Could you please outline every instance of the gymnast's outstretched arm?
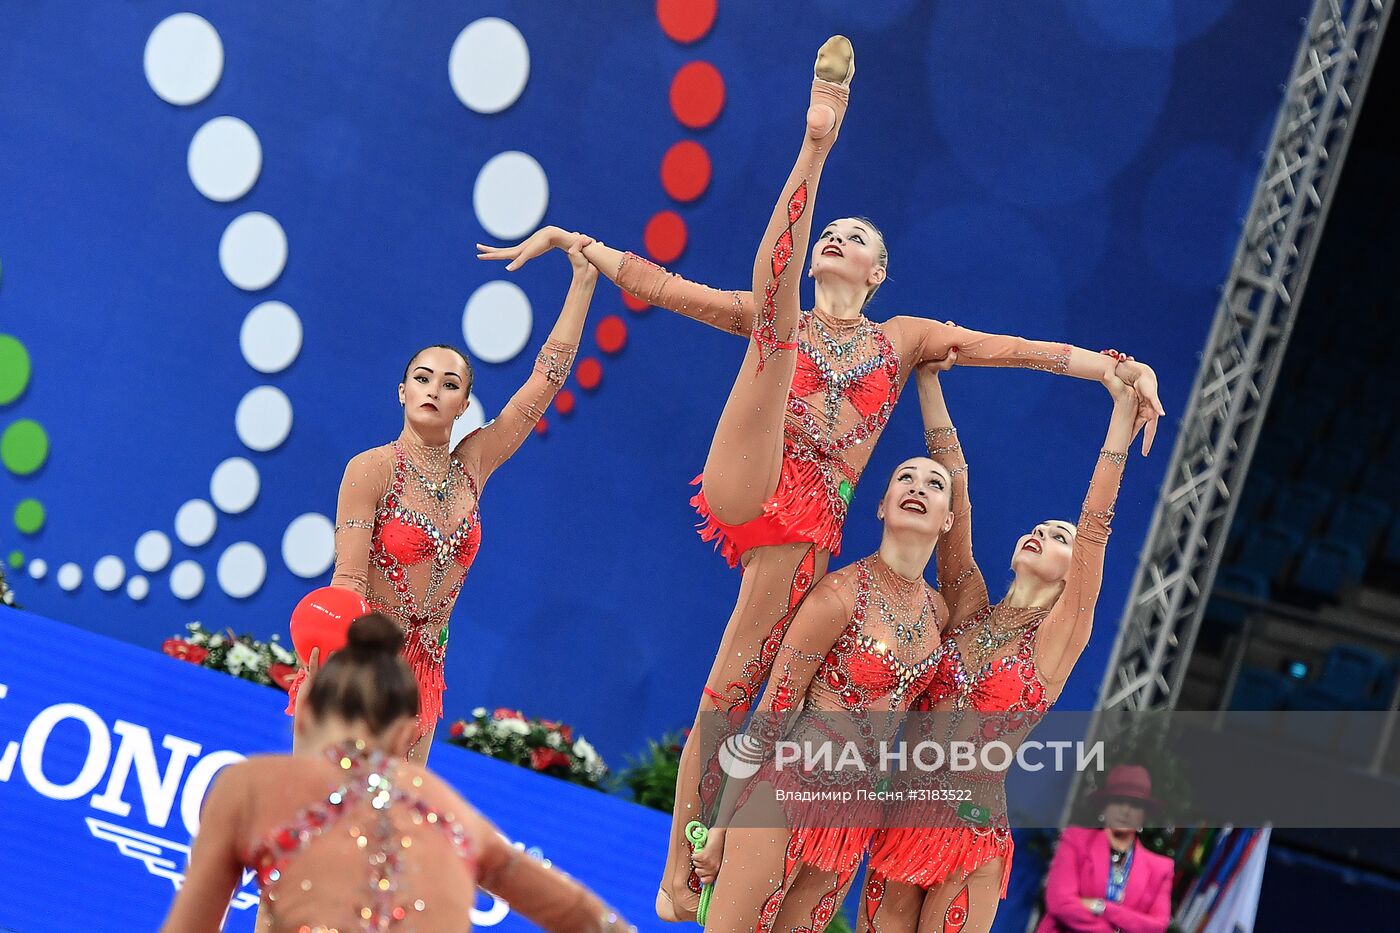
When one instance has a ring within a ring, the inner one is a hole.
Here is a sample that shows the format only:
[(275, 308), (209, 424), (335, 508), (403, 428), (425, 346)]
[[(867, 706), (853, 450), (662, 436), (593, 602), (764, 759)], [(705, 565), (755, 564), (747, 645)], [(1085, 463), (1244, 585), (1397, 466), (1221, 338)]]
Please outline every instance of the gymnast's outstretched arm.
[(723, 291), (685, 279), (631, 252), (620, 251), (588, 237), (548, 225), (515, 246), (498, 248), (477, 244), (479, 259), (508, 261), (507, 270), (514, 271), (525, 263), (551, 249), (568, 249), (582, 243), (582, 252), (591, 264), (621, 288), (648, 304), (667, 309), (738, 336), (748, 337), (752, 331), (755, 307), (752, 292), (747, 290)]
[(569, 256), (573, 270), (573, 277), (559, 316), (537, 357), (533, 371), (523, 386), (514, 394), (494, 420), (470, 434), (459, 442), (454, 452), (477, 483), (478, 493), (493, 472), (518, 449), (543, 416), (546, 409), (564, 383), (573, 364), (597, 279), (597, 271), (575, 251), (571, 251)]
[(1139, 400), (1133, 435), (1144, 428), (1143, 454), (1147, 455), (1155, 435), (1157, 418), (1166, 413), (1158, 397), (1157, 378), (1151, 367), (1112, 351), (1097, 353), (1072, 346), (1005, 335), (989, 334), (921, 317), (902, 315), (889, 319), (887, 326), (907, 372), (926, 362), (944, 359), (952, 348), (958, 350), (958, 362), (962, 365), (1027, 368), (1102, 382), (1112, 373), (1133, 389)]
[(1036, 634), (1036, 665), (1048, 687), (1057, 690), (1068, 677), (1090, 637), (1095, 609), (1101, 585), (1104, 559), (1115, 502), (1118, 494), (1140, 400), (1134, 391), (1111, 373), (1104, 381), (1115, 401), (1109, 427), (1086, 494), (1077, 528), (1064, 590)]
[[(939, 537), (936, 553), (939, 590), (947, 602), (949, 611), (944, 626), (954, 626), (989, 605), (986, 583), (973, 555), (968, 469), (941, 387), (937, 363), (921, 365), (915, 373), (929, 456), (945, 468), (951, 474), (951, 501), (954, 518), (952, 527)], [(957, 350), (950, 355), (957, 358)]]

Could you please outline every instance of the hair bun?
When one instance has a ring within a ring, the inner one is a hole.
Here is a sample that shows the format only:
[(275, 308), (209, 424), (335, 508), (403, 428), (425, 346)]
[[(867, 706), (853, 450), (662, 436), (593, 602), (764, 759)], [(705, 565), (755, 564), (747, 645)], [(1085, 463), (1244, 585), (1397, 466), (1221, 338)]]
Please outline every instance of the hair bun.
[(401, 630), (385, 615), (378, 613), (370, 613), (353, 621), (348, 629), (347, 642), (347, 649), (357, 654), (397, 654), (403, 646), (404, 639)]

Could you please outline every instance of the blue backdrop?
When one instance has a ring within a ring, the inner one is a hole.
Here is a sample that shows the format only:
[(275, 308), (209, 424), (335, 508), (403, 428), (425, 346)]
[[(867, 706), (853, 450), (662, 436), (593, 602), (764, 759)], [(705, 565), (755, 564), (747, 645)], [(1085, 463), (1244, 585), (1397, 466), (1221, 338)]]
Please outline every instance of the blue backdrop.
[[(546, 219), (640, 251), (648, 219), (673, 208), (689, 229), (689, 245), (672, 268), (718, 286), (744, 285), (755, 242), (799, 139), (812, 51), (837, 30), (853, 38), (860, 68), (846, 127), (823, 181), (817, 220), (866, 213), (886, 230), (892, 273), (871, 314), (920, 313), (981, 328), (1126, 350), (1156, 365), (1167, 410), (1153, 457), (1131, 461), (1109, 553), (1097, 633), (1060, 703), (1068, 709), (1091, 706), (1192, 377), (1295, 46), (1305, 0), (1049, 0), (1039, 3), (722, 4), (710, 33), (689, 46), (666, 37), (650, 1), (573, 5), (518, 2), (126, 2), (0, 2), (0, 329), (26, 346), (34, 373), (20, 396), (0, 408), (0, 431), (28, 419), (43, 426), (49, 451), (42, 468), (0, 470), (0, 540), (20, 601), (39, 611), (151, 649), (192, 619), (264, 635), (282, 630), (294, 601), (327, 578), (293, 575), (280, 549), (287, 525), (304, 513), (331, 515), (344, 462), (399, 431), (395, 388), (408, 354), (426, 343), (462, 342), (466, 299), (504, 270), (474, 261), (472, 243), (492, 239), (472, 203), (478, 173), (497, 152), (526, 151), (549, 181)], [(448, 715), (499, 704), (573, 722), (616, 765), (648, 737), (688, 722), (739, 581), (694, 535), (687, 497), (744, 346), (734, 339), (663, 312), (631, 313), (605, 284), (590, 320), (622, 315), (629, 339), (620, 354), (600, 353), (590, 324), (582, 353), (602, 360), (602, 382), (521, 451), (493, 480), (484, 500), (484, 546), (457, 607), (448, 671)], [(1015, 536), (1046, 516), (1075, 516), (1110, 410), (1102, 388), (1038, 374), (959, 370), (945, 381), (973, 465), (980, 557), (995, 590)], [(484, 15), (510, 20), (529, 47), (529, 79), (517, 101), (494, 115), (464, 107), (449, 82), (448, 58), (459, 32)], [(211, 95), (186, 107), (160, 100), (143, 72), (143, 50), (158, 23), (182, 9), (201, 14), (219, 33), (225, 62)], [(193, 187), (185, 161), (195, 131), (223, 114), (244, 119), (261, 140), (262, 168), (250, 192), (229, 204), (208, 200)], [(562, 298), (568, 267), (556, 254), (515, 275), (535, 313), (525, 349), (503, 363), (477, 362), (476, 395), (490, 416), (524, 378)], [(260, 292), (236, 288), (220, 269), (219, 240), (233, 219), (252, 210), (276, 217), (290, 246), (285, 270)], [(879, 537), (873, 509), (889, 469), (922, 447), (916, 402), (901, 404), (854, 501), (842, 563), (872, 551)], [(246, 456), (261, 482), (251, 508), (219, 515), (212, 541), (188, 547), (173, 532), (177, 509), (208, 496), (216, 464)], [(246, 314), (264, 300), (284, 301), (298, 314), (305, 339), (291, 366), (264, 375), (246, 363), (238, 342)], [(672, 75), (694, 59), (713, 63), (727, 89), (720, 117), (702, 130), (680, 125), (667, 102)], [(234, 426), (244, 394), (266, 384), (286, 394), (294, 418), (286, 440), (266, 452), (248, 450)], [(713, 179), (700, 199), (681, 204), (665, 195), (658, 170), (664, 152), (680, 139), (698, 140), (712, 158)], [(266, 556), (266, 579), (250, 597), (229, 597), (217, 577), (221, 554), (244, 541)], [(175, 541), (171, 561), (149, 574), (135, 566), (135, 542), (153, 529)], [(204, 569), (203, 592), (188, 601), (171, 595), (171, 566), (188, 559)], [(25, 498), (45, 507), (42, 529), (22, 534), (14, 509)], [(150, 595), (131, 599), (124, 579), (145, 576)]]

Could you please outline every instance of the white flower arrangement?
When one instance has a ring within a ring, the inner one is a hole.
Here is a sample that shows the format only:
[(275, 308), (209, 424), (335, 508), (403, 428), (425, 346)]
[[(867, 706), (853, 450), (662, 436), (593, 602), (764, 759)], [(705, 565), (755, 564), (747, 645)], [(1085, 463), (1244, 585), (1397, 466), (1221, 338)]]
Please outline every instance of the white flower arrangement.
[(599, 787), (608, 773), (608, 767), (594, 747), (582, 737), (575, 739), (571, 726), (549, 720), (528, 718), (518, 711), (502, 708), (489, 713), (484, 707), (476, 707), (470, 720), (459, 720), (448, 726), (449, 742), (483, 754), (589, 787)]
[(260, 641), (248, 634), (239, 635), (209, 632), (197, 621), (186, 624), (186, 635), (168, 638), (162, 645), (162, 651), (172, 657), (258, 683), (287, 689), (295, 675), (297, 664), (296, 656), (280, 644), (279, 636), (273, 634), (267, 642)]

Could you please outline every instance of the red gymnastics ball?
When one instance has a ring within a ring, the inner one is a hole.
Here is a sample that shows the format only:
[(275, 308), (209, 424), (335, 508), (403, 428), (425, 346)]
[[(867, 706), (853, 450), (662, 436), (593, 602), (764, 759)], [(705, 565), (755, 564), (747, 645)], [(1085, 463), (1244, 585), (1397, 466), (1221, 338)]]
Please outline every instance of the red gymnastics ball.
[(290, 623), (291, 640), (303, 665), (307, 662), (313, 649), (319, 648), (319, 662), (324, 663), (330, 655), (347, 644), (348, 628), (353, 621), (369, 612), (368, 604), (360, 595), (344, 587), (327, 586), (313, 591), (302, 598), (293, 611)]

